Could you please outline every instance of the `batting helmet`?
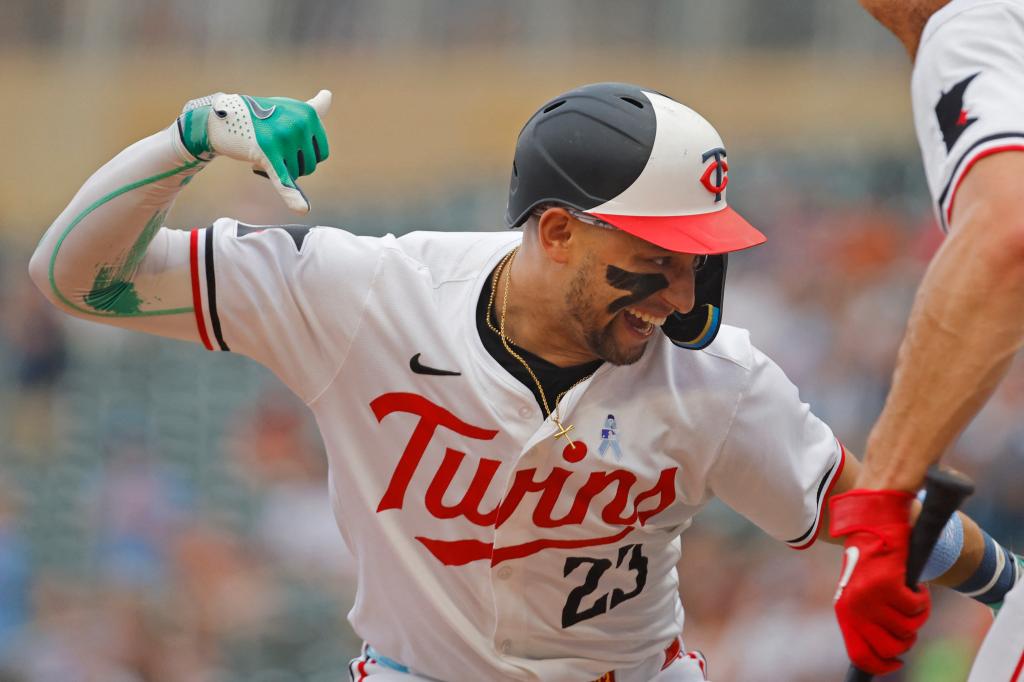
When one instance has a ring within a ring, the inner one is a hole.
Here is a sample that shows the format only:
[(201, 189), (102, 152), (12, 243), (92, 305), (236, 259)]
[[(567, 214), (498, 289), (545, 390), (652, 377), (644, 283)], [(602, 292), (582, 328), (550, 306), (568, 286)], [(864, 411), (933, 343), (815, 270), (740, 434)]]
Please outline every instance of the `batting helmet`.
[(569, 206), (642, 239), (672, 251), (711, 256), (697, 274), (695, 306), (691, 312), (671, 316), (661, 328), (676, 345), (694, 350), (711, 344), (720, 326), (728, 253), (763, 243), (766, 238), (726, 204), (727, 164), (723, 142), (711, 124), (693, 110), (657, 92), (625, 83), (596, 83), (571, 90), (545, 103), (524, 125), (516, 145), (506, 217), (509, 227), (520, 227), (536, 209), (550, 205)]

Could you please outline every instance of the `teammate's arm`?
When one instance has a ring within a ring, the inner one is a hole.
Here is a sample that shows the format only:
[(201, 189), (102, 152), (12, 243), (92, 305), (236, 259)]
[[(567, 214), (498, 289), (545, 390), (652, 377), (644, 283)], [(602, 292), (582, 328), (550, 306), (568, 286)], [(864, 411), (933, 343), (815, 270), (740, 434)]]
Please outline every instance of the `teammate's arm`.
[(41, 239), (28, 267), (33, 281), (54, 304), (69, 314), (105, 323), (191, 341), (199, 341), (194, 311), (195, 262), (190, 262), (190, 234), (163, 227), (163, 220), (183, 186), (217, 154), (246, 161), (268, 177), (290, 207), (304, 212), (309, 206), (293, 179), (312, 172), (328, 151), (319, 116), (329, 106), (330, 93), (323, 91), (308, 103), (282, 98), (258, 99), (220, 94), (192, 102), (172, 126), (129, 147), (93, 174)]
[[(901, 604), (907, 614), (916, 597), (904, 584), (911, 499), (929, 465), (937, 460), (990, 396), (1024, 339), (1024, 200), (1014, 186), (1024, 171), (1024, 153), (1006, 152), (980, 159), (963, 181), (953, 206), (951, 233), (929, 266), (915, 300), (890, 393), (882, 413), (869, 438), (866, 459), (855, 490), (832, 500), (832, 534), (845, 537), (848, 566), (851, 549), (858, 552), (860, 574), (869, 580), (861, 590), (855, 583), (857, 571), (835, 605), (851, 659), (861, 668), (878, 674), (899, 668), (897, 657), (912, 644), (914, 637), (901, 638), (906, 647), (886, 646), (882, 631), (899, 619), (888, 605)], [(1021, 575), (1017, 558), (983, 534), (982, 560), (966, 579), (959, 571), (945, 583), (996, 604)], [(919, 628), (918, 619), (907, 619), (897, 626), (904, 633)], [(887, 541), (879, 545), (876, 539), (887, 534)], [(988, 594), (998, 584), (999, 595)]]
[(1024, 152), (1005, 152), (982, 158), (970, 170), (956, 194), (949, 235), (926, 271), (917, 295), (900, 352), (893, 385), (883, 411), (870, 436), (859, 488), (915, 491), (929, 466), (936, 462), (990, 396), (1024, 342), (1024, 197), (1019, 188), (1024, 172)]
[[(907, 508), (929, 465), (937, 461), (992, 393), (1024, 340), (1024, 199), (1015, 186), (1024, 172), (1024, 153), (1004, 152), (978, 160), (960, 186), (953, 209), (950, 234), (927, 269), (914, 304), (889, 398), (869, 438), (866, 458), (855, 491), (834, 499), (832, 532), (846, 540), (848, 565), (851, 548), (859, 551), (860, 573), (871, 581), (861, 589), (850, 579), (835, 607), (851, 658), (861, 668), (878, 674), (899, 668), (897, 657), (911, 645), (915, 637), (902, 638), (905, 647), (887, 646), (883, 631), (894, 622), (892, 603), (910, 605), (915, 597), (903, 584), (909, 527)], [(1003, 594), (1020, 578), (1019, 559), (978, 530), (982, 538), (980, 560), (975, 558), (973, 573), (963, 566), (943, 581), (988, 603), (1001, 604)], [(909, 618), (895, 626), (903, 632), (918, 629), (918, 618)], [(893, 535), (880, 546), (874, 539), (889, 531)], [(998, 584), (999, 594), (989, 593)]]

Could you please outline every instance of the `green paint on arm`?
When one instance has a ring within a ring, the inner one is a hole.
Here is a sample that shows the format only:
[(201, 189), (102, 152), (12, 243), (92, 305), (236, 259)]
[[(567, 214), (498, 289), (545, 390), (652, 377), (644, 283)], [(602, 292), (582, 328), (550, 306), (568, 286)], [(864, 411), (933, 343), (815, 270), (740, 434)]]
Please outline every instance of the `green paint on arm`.
[[(155, 310), (141, 310), (138, 303), (132, 304), (131, 299), (138, 299), (134, 286), (130, 286), (131, 294), (125, 293), (129, 287), (115, 287), (106, 292), (118, 299), (118, 304), (110, 306), (110, 295), (103, 295), (100, 290), (113, 286), (117, 279), (114, 275), (123, 269), (104, 265), (98, 269), (92, 290), (85, 296), (88, 308), (80, 306), (63, 293), (57, 286), (54, 271), (58, 254), (66, 238), (88, 215), (104, 204), (129, 191), (177, 174), (197, 166), (200, 162), (194, 161), (165, 172), (126, 185), (102, 197), (90, 205), (74, 218), (60, 236), (50, 257), (49, 276), (51, 289), (59, 300), (69, 308), (88, 315), (108, 317), (135, 317), (173, 315), (193, 312), (193, 307), (186, 307)], [(159, 220), (151, 220), (130, 251), (125, 263), (130, 261), (135, 252), (136, 268), (165, 214), (161, 214)], [(139, 249), (147, 229), (152, 232)], [(88, 304), (90, 299), (98, 305)], [(108, 267), (108, 272), (104, 274), (103, 269)], [(135, 312), (122, 312), (127, 309)]]
[(101, 268), (92, 289), (84, 298), (86, 304), (98, 311), (124, 316), (136, 315), (140, 312), (141, 302), (133, 283), (110, 278), (111, 268)]
[(122, 262), (99, 267), (91, 290), (84, 297), (84, 302), (95, 310), (122, 315), (136, 315), (141, 312), (141, 301), (132, 281), (150, 243), (161, 226), (166, 215), (166, 211), (158, 211), (150, 219)]
[(181, 118), (183, 144), (190, 153), (197, 159), (203, 158), (213, 151), (208, 141), (207, 126), (212, 106), (206, 105), (191, 110), (184, 113)]

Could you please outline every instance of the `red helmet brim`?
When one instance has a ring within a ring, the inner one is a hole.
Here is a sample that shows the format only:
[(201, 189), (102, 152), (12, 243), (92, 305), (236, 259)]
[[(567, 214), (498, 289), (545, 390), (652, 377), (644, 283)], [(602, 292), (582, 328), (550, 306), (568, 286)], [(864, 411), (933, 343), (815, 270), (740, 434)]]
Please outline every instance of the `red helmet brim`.
[(674, 216), (644, 216), (620, 215), (586, 212), (612, 225), (639, 238), (671, 251), (683, 253), (715, 255), (746, 249), (763, 243), (768, 239), (730, 207), (726, 206), (719, 210), (705, 213)]

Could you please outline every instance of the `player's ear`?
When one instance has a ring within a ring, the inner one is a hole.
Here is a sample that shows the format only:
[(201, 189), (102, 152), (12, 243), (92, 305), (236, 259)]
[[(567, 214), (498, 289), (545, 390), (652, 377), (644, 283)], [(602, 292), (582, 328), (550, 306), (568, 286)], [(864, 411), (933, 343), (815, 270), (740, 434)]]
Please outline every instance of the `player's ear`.
[(571, 246), (574, 240), (578, 241), (578, 237), (575, 233), (578, 226), (567, 211), (560, 207), (554, 207), (546, 210), (537, 220), (536, 226), (538, 241), (549, 258), (559, 264), (566, 264), (569, 260)]

